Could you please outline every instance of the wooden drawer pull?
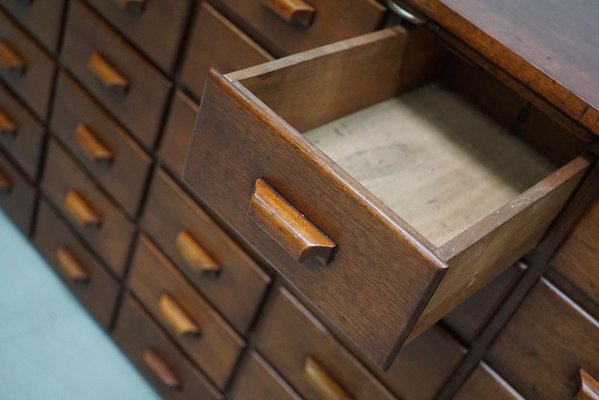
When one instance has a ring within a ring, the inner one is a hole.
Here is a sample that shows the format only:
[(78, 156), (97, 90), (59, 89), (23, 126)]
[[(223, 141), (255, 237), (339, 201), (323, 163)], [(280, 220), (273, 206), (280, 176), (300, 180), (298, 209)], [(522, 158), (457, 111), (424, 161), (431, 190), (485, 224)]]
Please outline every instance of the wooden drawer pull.
[(0, 135), (5, 136), (15, 136), (17, 131), (17, 127), (14, 121), (1, 109), (0, 110)]
[(146, 4), (146, 0), (115, 0), (117, 4), (118, 4), (128, 12), (135, 15), (139, 15), (142, 14), (145, 8)]
[(56, 258), (60, 266), (67, 276), (72, 282), (79, 283), (88, 283), (90, 279), (89, 273), (85, 268), (79, 261), (71, 252), (69, 249), (63, 246), (60, 246), (55, 253)]
[(26, 64), (23, 58), (4, 40), (0, 40), (0, 64), (6, 72), (21, 75), (25, 73), (26, 68)]
[(165, 385), (170, 388), (180, 388), (182, 385), (181, 380), (168, 364), (152, 349), (146, 349), (143, 354), (143, 361), (148, 367), (160, 380)]
[(307, 357), (305, 361), (303, 374), (305, 379), (318, 394), (325, 400), (348, 400), (352, 398), (334, 379), (313, 357)]
[(181, 230), (178, 234), (176, 240), (176, 246), (179, 252), (188, 265), (193, 269), (202, 273), (217, 275), (220, 271), (221, 267), (196, 240), (187, 230)]
[(263, 4), (270, 10), (286, 22), (304, 27), (309, 27), (312, 23), (316, 13), (316, 9), (314, 7), (302, 0), (263, 0)]
[(248, 212), (249, 217), (268, 234), (297, 261), (303, 262), (311, 258), (317, 258), (326, 264), (330, 262), (337, 245), (323, 233), (276, 191), (262, 179), (257, 179)]
[(121, 96), (127, 93), (129, 86), (128, 80), (103, 57), (98, 53), (93, 53), (89, 59), (88, 66), (90, 70), (99, 80), (104, 86), (113, 92)]
[(8, 193), (11, 191), (12, 187), (12, 182), (8, 175), (6, 174), (1, 170), (0, 171), (0, 192)]
[(89, 159), (98, 164), (104, 166), (109, 165), (113, 158), (113, 155), (111, 151), (95, 134), (87, 125), (81, 123), (76, 126), (76, 136), (80, 146)]
[(67, 194), (64, 200), (64, 205), (66, 209), (79, 223), (81, 225), (85, 227), (99, 227), (101, 224), (101, 216), (95, 211), (94, 207), (87, 202), (76, 190), (70, 190)]
[(196, 337), (200, 335), (201, 331), (200, 327), (195, 323), (171, 296), (167, 294), (162, 294), (159, 300), (159, 309), (161, 314), (176, 332), (181, 336)]
[(583, 369), (579, 369), (580, 381), (580, 388), (575, 397), (576, 400), (599, 400), (599, 382)]

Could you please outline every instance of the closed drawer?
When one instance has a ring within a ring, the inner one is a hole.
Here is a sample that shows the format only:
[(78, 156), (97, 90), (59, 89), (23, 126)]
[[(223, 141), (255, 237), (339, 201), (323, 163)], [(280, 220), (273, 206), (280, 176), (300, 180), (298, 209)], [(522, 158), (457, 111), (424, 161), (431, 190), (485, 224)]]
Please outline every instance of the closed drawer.
[(179, 179), (181, 179), (183, 172), (186, 157), (191, 138), (196, 117), (197, 117), (198, 105), (181, 91), (177, 90), (173, 98), (169, 113), (168, 119), (160, 146), (159, 156), (160, 160), (165, 168)]
[[(255, 333), (255, 347), (264, 357), (303, 398), (310, 399), (346, 398), (361, 399), (390, 399), (394, 398), (357, 360), (334, 339), (323, 325), (313, 316), (286, 290), (286, 289), (282, 288), (275, 293), (263, 314)], [(335, 392), (337, 397), (326, 395)]]
[(122, 33), (158, 64), (163, 70), (170, 71), (174, 64), (191, 2), (190, 0), (154, 0), (150, 1), (128, 0), (107, 1), (103, 0), (87, 0)]
[(521, 262), (519, 262), (504, 271), (490, 283), (470, 298), (455, 309), (443, 319), (443, 323), (449, 327), (463, 341), (467, 343), (472, 343), (478, 336), (519, 280), (526, 269), (526, 265)]
[(34, 187), (1, 152), (0, 154), (0, 207), (25, 234), (29, 234), (35, 201), (36, 191)]
[(46, 163), (42, 183), (42, 189), (51, 201), (60, 211), (71, 225), (104, 260), (117, 276), (122, 276), (135, 230), (134, 225), (121, 209), (103, 192), (90, 179), (80, 168), (73, 159), (56, 140), (51, 140), (48, 146)]
[(256, 352), (252, 350), (242, 363), (236, 379), (228, 397), (233, 400), (254, 400), (258, 399), (283, 400), (302, 400), (295, 392), (269, 364)]
[(377, 365), (388, 368), (406, 338), (418, 335), (516, 261), (536, 245), (587, 169), (590, 162), (581, 156), (564, 165), (553, 165), (449, 88), (439, 79), (447, 54), (427, 32), (395, 27), (222, 76), (214, 72), (206, 87), (184, 174), (186, 184), (299, 290)]
[(52, 267), (96, 319), (105, 327), (109, 326), (115, 308), (119, 287), (116, 280), (101, 263), (75, 235), (71, 230), (46, 201), (41, 201), (38, 211), (34, 239), (34, 244)]
[(70, 3), (64, 41), (61, 53), (61, 58), (65, 65), (106, 108), (123, 123), (126, 128), (148, 149), (153, 147), (156, 140), (170, 85), (164, 77), (129, 46), (105, 24), (93, 15), (91, 11), (78, 0)]
[(50, 57), (10, 20), (8, 16), (0, 10), (0, 76), (5, 83), (19, 94), (31, 107), (38, 117), (45, 119), (48, 109), (55, 67)]
[(525, 400), (516, 391), (485, 363), (481, 362), (466, 381), (453, 398), (456, 400), (470, 400), (475, 399), (498, 400)]
[(132, 264), (132, 270), (129, 280), (129, 286), (144, 305), (211, 380), (220, 389), (224, 388), (244, 346), (244, 342), (211, 306), (188, 284), (186, 280), (146, 236), (141, 236)]
[(98, 107), (91, 97), (86, 94), (66, 73), (60, 73), (58, 81), (51, 121), (51, 128), (54, 134), (61, 138), (63, 142), (73, 154), (111, 195), (122, 205), (129, 215), (133, 216), (137, 213), (149, 172), (151, 160), (147, 153), (135, 142), (121, 126)]
[(580, 390), (580, 370), (586, 371), (586, 376), (599, 380), (599, 323), (564, 295), (548, 281), (541, 279), (510, 321), (490, 350), (487, 359), (490, 365), (498, 372), (520, 393), (526, 398), (543, 399), (571, 399)]
[(599, 230), (599, 197), (592, 205), (560, 248), (551, 262), (553, 269), (575, 286), (589, 299), (599, 306), (599, 244), (597, 241), (597, 233)]
[(213, 67), (224, 73), (233, 71), (268, 61), (273, 58), (262, 49), (246, 35), (212, 7), (204, 2), (198, 8), (196, 13), (193, 27), (187, 48), (180, 76), (181, 80), (196, 96), (201, 97), (209, 70)]
[(278, 56), (287, 55), (369, 32), (374, 30), (380, 25), (385, 8), (374, 0), (217, 0), (227, 7), (229, 11), (244, 23), (258, 38), (262, 42)]
[(165, 399), (193, 400), (198, 399), (221, 399), (222, 395), (218, 391), (188, 360), (176, 347), (167, 336), (132, 297), (128, 295), (123, 300), (113, 337), (130, 360), (144, 375)]
[(21, 167), (32, 180), (37, 177), (43, 142), (44, 133), (45, 131), (43, 125), (14, 97), (0, 84), (0, 142), (3, 148), (18, 162)]
[(0, 0), (0, 4), (16, 19), (20, 22), (51, 52), (56, 52), (57, 50), (65, 2), (63, 0), (43, 1), (13, 0)]
[(245, 333), (251, 324), (270, 281), (269, 276), (188, 196), (184, 192), (178, 185), (161, 170), (157, 170), (152, 183), (142, 221), (142, 227), (179, 269), (203, 294), (213, 304), (218, 308), (238, 331)]

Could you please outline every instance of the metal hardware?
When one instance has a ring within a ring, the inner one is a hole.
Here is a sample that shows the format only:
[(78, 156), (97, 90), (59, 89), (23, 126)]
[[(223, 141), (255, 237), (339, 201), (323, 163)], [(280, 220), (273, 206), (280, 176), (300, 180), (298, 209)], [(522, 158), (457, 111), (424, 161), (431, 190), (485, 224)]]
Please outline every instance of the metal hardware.
[(400, 6), (393, 0), (387, 0), (386, 2), (389, 9), (395, 13), (400, 17), (405, 20), (415, 25), (421, 25), (426, 23), (425, 20), (409, 12)]

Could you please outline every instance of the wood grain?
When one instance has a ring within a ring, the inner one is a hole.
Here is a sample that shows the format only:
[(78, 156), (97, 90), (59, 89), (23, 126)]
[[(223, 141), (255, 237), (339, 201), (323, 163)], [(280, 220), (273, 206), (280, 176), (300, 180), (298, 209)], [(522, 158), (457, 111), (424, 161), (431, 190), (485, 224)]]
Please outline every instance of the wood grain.
[(587, 372), (583, 369), (580, 369), (579, 373), (581, 382), (579, 391), (576, 393), (575, 400), (599, 400), (599, 382)]
[(454, 399), (459, 400), (485, 399), (488, 400), (524, 400), (524, 398), (520, 395), (501, 377), (486, 364), (482, 361), (473, 372), (468, 379), (456, 394)]

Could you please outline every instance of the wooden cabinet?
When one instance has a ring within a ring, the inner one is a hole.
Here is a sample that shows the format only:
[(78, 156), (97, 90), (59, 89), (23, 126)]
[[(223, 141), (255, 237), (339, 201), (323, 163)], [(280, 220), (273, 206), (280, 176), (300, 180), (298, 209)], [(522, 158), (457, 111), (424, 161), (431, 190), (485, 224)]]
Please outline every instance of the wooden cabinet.
[(36, 198), (36, 189), (30, 182), (7, 157), (0, 153), (0, 206), (14, 222), (22, 232), (29, 235), (34, 214), (34, 209)]

